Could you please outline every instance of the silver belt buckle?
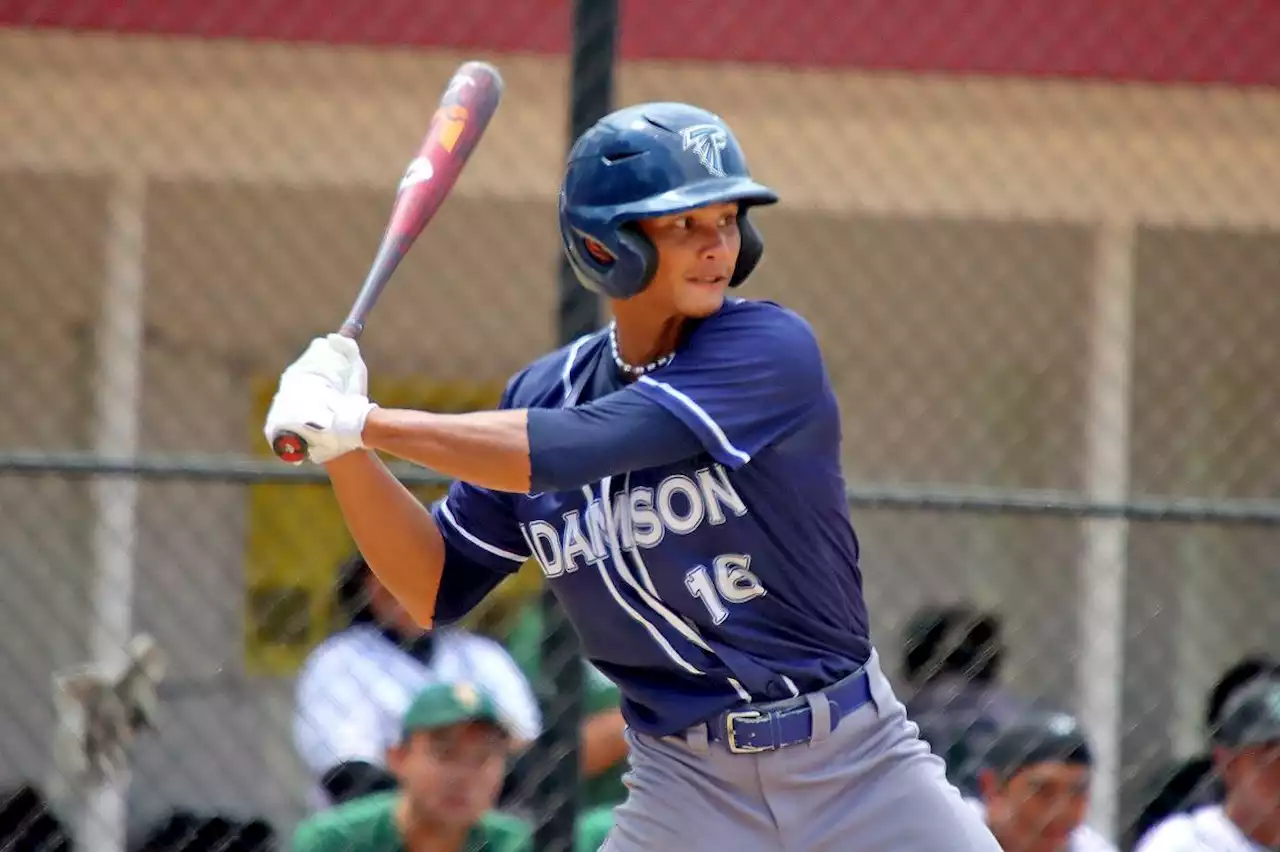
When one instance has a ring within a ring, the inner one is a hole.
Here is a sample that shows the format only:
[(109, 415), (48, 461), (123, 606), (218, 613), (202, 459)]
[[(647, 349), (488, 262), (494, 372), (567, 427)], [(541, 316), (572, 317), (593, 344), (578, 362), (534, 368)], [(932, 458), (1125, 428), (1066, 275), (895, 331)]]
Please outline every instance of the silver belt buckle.
[(727, 747), (730, 752), (736, 754), (750, 754), (771, 751), (772, 747), (765, 747), (739, 744), (736, 738), (735, 725), (738, 720), (756, 720), (765, 718), (765, 714), (755, 710), (743, 710), (726, 712), (726, 723)]

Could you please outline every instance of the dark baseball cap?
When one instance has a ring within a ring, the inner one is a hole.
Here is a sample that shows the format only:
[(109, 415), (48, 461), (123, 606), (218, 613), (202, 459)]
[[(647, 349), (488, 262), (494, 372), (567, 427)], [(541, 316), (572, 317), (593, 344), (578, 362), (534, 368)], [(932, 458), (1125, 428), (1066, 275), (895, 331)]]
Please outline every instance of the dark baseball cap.
[(403, 737), (407, 737), (413, 733), (433, 730), (468, 722), (483, 722), (493, 725), (509, 736), (514, 733), (510, 720), (503, 714), (489, 695), (473, 684), (465, 682), (430, 685), (417, 695), (404, 714), (401, 725)]
[(1015, 720), (998, 731), (982, 758), (981, 767), (991, 770), (1003, 778), (1011, 777), (1029, 766), (1042, 763), (1064, 763), (1092, 766), (1093, 757), (1082, 727), (1074, 717), (1064, 713), (1038, 713)]
[(1280, 744), (1280, 678), (1263, 677), (1238, 689), (1224, 705), (1218, 726), (1213, 735), (1215, 744), (1228, 748), (1239, 748), (1259, 745)]

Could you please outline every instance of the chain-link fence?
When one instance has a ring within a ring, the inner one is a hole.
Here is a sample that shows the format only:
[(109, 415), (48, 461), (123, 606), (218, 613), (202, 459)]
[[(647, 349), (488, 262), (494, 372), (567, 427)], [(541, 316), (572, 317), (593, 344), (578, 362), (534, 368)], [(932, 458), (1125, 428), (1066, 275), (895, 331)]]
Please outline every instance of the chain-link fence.
[[(756, 215), (769, 248), (745, 295), (782, 300), (813, 322), (842, 406), (846, 465), (877, 645), (904, 697), (921, 686), (906, 668), (908, 628), (927, 607), (963, 604), (998, 617), (1005, 650), (1001, 678), (1009, 692), (1076, 712), (1095, 746), (1094, 824), (1123, 843), (1168, 767), (1205, 750), (1206, 695), (1225, 669), (1247, 654), (1280, 653), (1280, 103), (1273, 57), (1280, 27), (1266, 3), (1079, 3), (809, 4), (801, 11), (762, 1), (755, 7), (625, 3), (615, 103), (684, 99), (720, 112), (738, 132), (759, 179), (778, 188), (784, 203)], [(326, 485), (301, 480), (271, 458), (259, 431), (275, 378), (308, 338), (337, 324), (370, 260), (398, 177), (447, 78), (462, 58), (491, 58), (507, 79), (506, 99), (460, 182), (376, 309), (363, 342), (375, 397), (388, 404), (456, 411), (492, 404), (506, 377), (559, 340), (555, 197), (570, 122), (569, 11), (560, 4), (387, 2), (381, 14), (351, 4), (250, 1), (147, 14), (90, 2), (8, 7), (6, 23), (54, 26), (0, 29), (0, 328), (5, 416), (0, 423), (0, 573), (4, 577), (0, 785), (42, 790), (83, 848), (132, 847), (176, 810), (262, 820), (282, 842), (314, 804), (315, 778), (295, 729), (311, 722), (295, 691), (299, 666), (333, 629), (335, 571), (352, 547)], [(153, 730), (136, 741), (128, 775), (85, 791), (59, 776), (52, 674), (87, 661), (117, 662), (130, 636), (148, 634), (169, 659)], [(522, 571), (468, 625), (505, 643), (538, 604), (538, 573)], [(515, 653), (536, 685), (548, 682), (535, 631)], [(537, 785), (541, 764), (510, 784), (515, 801)]]

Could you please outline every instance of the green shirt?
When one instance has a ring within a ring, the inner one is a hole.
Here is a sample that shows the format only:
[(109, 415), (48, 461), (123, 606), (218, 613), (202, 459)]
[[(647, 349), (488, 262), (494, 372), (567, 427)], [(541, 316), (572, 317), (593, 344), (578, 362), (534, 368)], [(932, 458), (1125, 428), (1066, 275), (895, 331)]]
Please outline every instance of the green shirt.
[[(523, 608), (507, 639), (508, 650), (529, 681), (542, 689), (540, 670), (543, 621), (541, 603), (536, 600)], [(616, 805), (626, 798), (627, 792), (621, 778), (627, 767), (626, 759), (622, 759), (616, 764), (593, 778), (583, 780), (581, 806), (585, 808)], [(617, 687), (589, 662), (583, 659), (584, 714), (589, 716), (620, 707), (620, 693)]]
[(613, 806), (603, 806), (581, 813), (578, 819), (577, 826), (575, 852), (598, 852), (603, 845), (606, 838), (614, 823)]
[[(316, 814), (300, 823), (293, 836), (290, 852), (407, 852), (394, 816), (398, 793), (389, 792), (369, 795)], [(515, 817), (496, 812), (483, 815), (466, 837), (461, 852), (532, 852), (532, 834), (528, 825)]]

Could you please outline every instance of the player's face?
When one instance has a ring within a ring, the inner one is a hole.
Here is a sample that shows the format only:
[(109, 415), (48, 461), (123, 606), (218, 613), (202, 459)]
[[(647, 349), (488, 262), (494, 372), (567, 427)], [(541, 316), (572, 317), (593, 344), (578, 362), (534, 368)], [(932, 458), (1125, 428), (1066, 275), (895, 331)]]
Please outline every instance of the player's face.
[(1088, 767), (1076, 764), (1042, 763), (1028, 766), (1003, 783), (989, 773), (983, 779), (983, 795), (988, 811), (988, 820), (1006, 852), (1059, 852), (1066, 849), (1070, 836), (1083, 821), (1087, 812), (1091, 773)]
[(407, 742), (388, 751), (388, 765), (407, 797), (415, 819), (427, 823), (450, 827), (464, 827), (472, 824), (495, 805), (504, 775), (508, 741), (501, 731), (489, 724), (473, 722), (413, 734)]
[(646, 301), (674, 316), (689, 317), (704, 317), (716, 312), (722, 304), (738, 257), (741, 241), (737, 220), (738, 206), (736, 201), (705, 206), (687, 212), (643, 220), (637, 224), (657, 248), (658, 268), (649, 286), (632, 301)]
[(1280, 846), (1280, 742), (1271, 745), (1251, 747), (1220, 755), (1220, 764), (1229, 804), (1239, 819), (1253, 824), (1243, 826), (1256, 841), (1267, 847)]

